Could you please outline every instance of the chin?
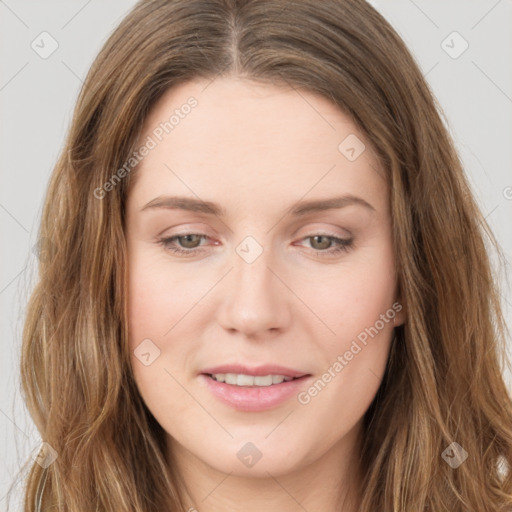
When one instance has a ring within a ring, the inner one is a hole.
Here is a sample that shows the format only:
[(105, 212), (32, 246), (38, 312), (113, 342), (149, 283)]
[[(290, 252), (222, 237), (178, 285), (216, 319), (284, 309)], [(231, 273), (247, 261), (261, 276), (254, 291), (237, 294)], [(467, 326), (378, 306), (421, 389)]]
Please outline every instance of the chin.
[(227, 446), (217, 445), (221, 449), (207, 455), (195, 454), (213, 468), (224, 473), (230, 473), (234, 476), (244, 477), (269, 478), (269, 473), (273, 476), (284, 475), (292, 472), (305, 463), (306, 454), (297, 453), (296, 442), (288, 446), (281, 443), (275, 443), (268, 439), (264, 439), (265, 434), (260, 437), (254, 436), (252, 441), (230, 440)]

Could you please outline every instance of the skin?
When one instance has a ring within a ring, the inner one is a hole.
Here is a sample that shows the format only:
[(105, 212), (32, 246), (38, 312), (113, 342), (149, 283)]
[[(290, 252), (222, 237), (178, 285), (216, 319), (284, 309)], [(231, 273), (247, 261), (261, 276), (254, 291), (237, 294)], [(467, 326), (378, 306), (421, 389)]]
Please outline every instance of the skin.
[[(373, 325), (397, 300), (388, 191), (379, 164), (362, 134), (348, 117), (323, 97), (281, 86), (262, 85), (244, 79), (224, 78), (212, 81), (191, 81), (167, 91), (150, 113), (143, 128), (141, 142), (192, 95), (199, 103), (141, 162), (128, 196), (126, 218), (129, 273), (129, 336), (134, 377), (144, 402), (168, 435), (169, 453), (185, 480), (189, 504), (201, 512), (234, 511), (354, 510), (360, 471), (356, 461), (360, 448), (362, 419), (378, 389), (385, 370), (393, 329), (391, 319), (308, 404), (301, 404), (295, 395), (274, 409), (261, 412), (240, 412), (214, 398), (198, 375), (204, 368), (225, 363), (280, 364), (313, 375), (301, 388), (306, 391), (346, 351), (361, 332)], [(284, 213), (299, 200), (322, 199), (348, 194), (365, 199), (375, 210), (355, 204), (294, 218)], [(158, 196), (182, 195), (220, 204), (227, 211), (225, 216), (165, 208), (142, 208)], [(366, 144), (366, 150), (354, 161), (349, 161), (337, 146), (351, 133)], [(246, 236), (252, 236), (264, 250), (250, 265), (235, 250)], [(159, 238), (188, 233), (205, 234), (207, 238), (177, 239), (173, 246), (198, 253), (190, 256), (175, 254), (158, 242)], [(158, 357), (146, 367), (133, 352), (147, 338), (161, 351)], [(244, 466), (236, 454), (247, 442), (253, 443), (263, 455), (253, 467)], [(352, 248), (329, 256), (336, 243), (309, 238), (319, 234), (354, 240)], [(395, 316), (395, 326), (404, 322), (404, 309)]]

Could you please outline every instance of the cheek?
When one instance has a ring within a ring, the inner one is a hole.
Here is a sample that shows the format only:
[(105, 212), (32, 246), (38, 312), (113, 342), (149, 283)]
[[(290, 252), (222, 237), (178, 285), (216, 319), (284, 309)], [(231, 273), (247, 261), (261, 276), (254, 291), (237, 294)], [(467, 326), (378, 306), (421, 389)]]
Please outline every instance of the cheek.
[[(128, 259), (128, 323), (129, 345), (133, 371), (141, 393), (150, 404), (155, 399), (157, 404), (168, 399), (168, 390), (180, 388), (172, 378), (174, 376), (181, 382), (190, 377), (185, 371), (190, 365), (195, 353), (202, 349), (199, 345), (204, 322), (212, 317), (201, 316), (202, 306), (200, 302), (206, 291), (215, 284), (215, 276), (206, 275), (199, 279), (196, 273), (186, 269), (186, 265), (171, 264), (165, 254), (159, 254), (134, 244)], [(155, 362), (145, 366), (138, 357), (149, 352), (150, 356), (145, 358)], [(179, 406), (181, 402), (177, 401), (175, 405)]]
[(196, 279), (178, 265), (170, 265), (165, 256), (157, 253), (156, 257), (135, 247), (129, 257), (128, 300), (128, 320), (131, 345), (137, 344), (141, 339), (154, 337), (162, 342), (172, 336), (171, 331), (185, 316), (204, 294), (205, 285), (203, 281)]
[(372, 259), (358, 262), (345, 271), (339, 272), (320, 290), (312, 307), (324, 313), (322, 320), (334, 331), (317, 338), (318, 353), (322, 354), (323, 364), (316, 381), (302, 394), (300, 403), (305, 404), (305, 411), (319, 411), (333, 422), (344, 424), (339, 428), (350, 428), (355, 421), (362, 417), (376, 394), (385, 371), (393, 332), (393, 319), (401, 307), (395, 300), (395, 279), (393, 259), (391, 249), (387, 248)]
[[(385, 326), (393, 324), (392, 319), (395, 313), (392, 309), (395, 294), (394, 277), (392, 271), (383, 268), (381, 272), (376, 272), (375, 267), (363, 272), (355, 273), (345, 278), (344, 283), (339, 286), (344, 290), (340, 295), (337, 311), (332, 311), (333, 307), (330, 307), (334, 328), (337, 336), (344, 340), (349, 337), (354, 339), (376, 325), (379, 331), (389, 331)], [(384, 324), (382, 324), (382, 315), (384, 315)]]
[(189, 336), (183, 336), (182, 326), (191, 326), (186, 321), (191, 306), (201, 295), (194, 283), (184, 283), (175, 267), (171, 273), (163, 257), (156, 259), (146, 252), (134, 249), (129, 255), (128, 294), (128, 327), (130, 355), (134, 378), (141, 396), (152, 413), (161, 425), (170, 426), (172, 417), (187, 413), (195, 406), (177, 382), (185, 382), (179, 370), (186, 367), (189, 351), (195, 349), (193, 344), (188, 341), (195, 336), (189, 331)]
[[(369, 330), (380, 339), (389, 337), (393, 327), (393, 317), (397, 314), (393, 306), (396, 292), (394, 263), (392, 250), (389, 244), (381, 244), (379, 249), (360, 258), (354, 258), (338, 265), (333, 266), (328, 275), (324, 275), (319, 279), (309, 279), (300, 285), (298, 295), (308, 298), (307, 305), (321, 319), (322, 323), (317, 321), (317, 339), (321, 339), (323, 351), (331, 357), (350, 348), (351, 341), (358, 337), (363, 341)], [(374, 327), (379, 331), (376, 335)]]
[[(311, 309), (320, 313), (323, 325), (316, 321), (316, 336), (312, 336), (316, 343), (316, 354), (319, 364), (318, 378), (303, 393), (299, 402), (305, 406), (304, 412), (308, 414), (313, 411), (336, 424), (343, 430), (349, 429), (355, 421), (362, 417), (376, 394), (385, 371), (393, 332), (393, 319), (401, 307), (395, 301), (395, 280), (394, 263), (391, 246), (382, 244), (386, 248), (362, 259), (352, 260), (350, 265), (336, 267), (329, 280), (316, 281), (316, 294), (310, 288), (308, 296), (312, 298), (310, 305)], [(302, 293), (307, 294), (308, 290), (303, 288)], [(313, 287), (311, 282), (306, 286)]]

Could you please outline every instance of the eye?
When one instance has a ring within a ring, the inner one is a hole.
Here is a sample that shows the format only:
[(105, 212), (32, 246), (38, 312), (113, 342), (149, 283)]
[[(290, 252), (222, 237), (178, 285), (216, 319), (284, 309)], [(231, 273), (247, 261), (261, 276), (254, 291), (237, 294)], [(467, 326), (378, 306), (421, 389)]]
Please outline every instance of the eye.
[(333, 236), (325, 234), (316, 234), (303, 238), (303, 240), (310, 240), (311, 248), (315, 250), (320, 257), (335, 255), (344, 252), (348, 252), (353, 246), (354, 238), (347, 239), (343, 239)]
[[(184, 255), (193, 255), (203, 251), (197, 249), (201, 240), (209, 237), (207, 235), (194, 233), (187, 233), (185, 234), (175, 235), (171, 237), (162, 238), (157, 241), (166, 249), (174, 253)], [(180, 240), (180, 245), (175, 244)]]
[[(203, 252), (200, 244), (201, 240), (208, 239), (208, 235), (197, 233), (186, 233), (158, 239), (158, 243), (168, 250), (175, 254), (185, 256), (192, 256), (197, 254)], [(311, 240), (311, 249), (316, 251), (317, 255), (324, 257), (332, 256), (344, 252), (348, 252), (353, 246), (354, 239), (343, 239), (333, 236), (325, 234), (316, 234), (304, 238), (301, 240)]]

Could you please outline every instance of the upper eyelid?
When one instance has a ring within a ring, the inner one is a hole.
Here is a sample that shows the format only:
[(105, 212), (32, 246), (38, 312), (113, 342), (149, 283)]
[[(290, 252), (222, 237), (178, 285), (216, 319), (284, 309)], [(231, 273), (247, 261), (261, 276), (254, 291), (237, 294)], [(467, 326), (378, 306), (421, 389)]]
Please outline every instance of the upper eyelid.
[[(348, 239), (353, 237), (353, 233), (349, 230), (345, 228), (339, 228), (344, 230), (346, 234), (339, 234), (333, 233), (329, 228), (312, 227), (307, 230), (308, 234), (302, 236), (301, 239), (316, 235), (321, 235), (343, 239)], [(175, 233), (168, 235), (161, 235), (166, 231), (172, 228), (167, 228), (157, 235), (160, 238), (171, 238), (177, 236), (195, 235), (204, 236), (212, 239), (215, 235), (208, 234), (209, 229), (199, 228), (196, 230), (193, 228), (188, 228), (182, 232)], [(293, 230), (292, 237), (294, 238), (297, 233), (301, 228)]]
[[(352, 237), (352, 234), (348, 234), (346, 238), (344, 235), (334, 234), (324, 230), (319, 229), (321, 230), (313, 231), (312, 230), (312, 234), (306, 235), (299, 237), (301, 239), (307, 238), (315, 236), (324, 236), (328, 237), (344, 239), (348, 239)], [(162, 235), (158, 237), (167, 239), (182, 237), (192, 235), (209, 238), (213, 238), (214, 237), (207, 234), (207, 233), (188, 231), (189, 232), (178, 233), (167, 235)]]

